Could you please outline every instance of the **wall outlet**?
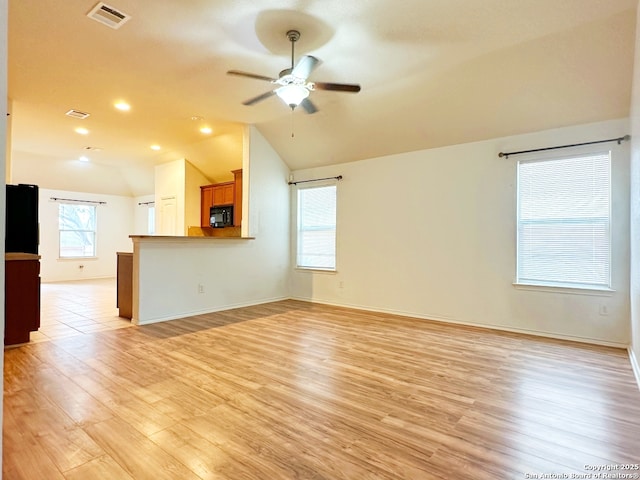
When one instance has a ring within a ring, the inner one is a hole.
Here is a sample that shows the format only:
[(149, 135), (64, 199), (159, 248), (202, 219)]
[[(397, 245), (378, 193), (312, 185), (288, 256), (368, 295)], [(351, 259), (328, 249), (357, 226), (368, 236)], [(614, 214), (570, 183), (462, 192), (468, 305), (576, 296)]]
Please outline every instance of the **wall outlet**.
[(609, 314), (609, 310), (608, 305), (604, 304), (601, 304), (599, 308), (599, 314), (603, 316), (607, 316)]
[(202, 294), (203, 292), (204, 294), (204, 285), (202, 284), (198, 284), (198, 293)]
[(345, 282), (341, 281), (339, 283), (339, 288), (342, 289), (344, 288), (344, 283)]

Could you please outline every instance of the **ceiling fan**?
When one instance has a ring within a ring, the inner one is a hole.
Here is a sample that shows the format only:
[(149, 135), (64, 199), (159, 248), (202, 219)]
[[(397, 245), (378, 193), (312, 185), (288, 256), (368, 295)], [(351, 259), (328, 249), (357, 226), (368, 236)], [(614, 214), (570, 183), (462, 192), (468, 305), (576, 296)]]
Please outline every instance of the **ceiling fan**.
[(231, 69), (227, 74), (268, 81), (279, 86), (274, 89), (243, 102), (244, 105), (252, 105), (275, 95), (282, 99), (292, 110), (300, 105), (310, 115), (318, 110), (308, 97), (313, 90), (321, 90), (358, 93), (361, 89), (360, 85), (323, 82), (311, 82), (307, 80), (312, 71), (319, 65), (320, 60), (310, 55), (305, 55), (294, 65), (294, 44), (300, 37), (300, 32), (296, 30), (290, 30), (285, 34), (291, 43), (291, 67), (281, 71), (277, 79), (261, 75)]

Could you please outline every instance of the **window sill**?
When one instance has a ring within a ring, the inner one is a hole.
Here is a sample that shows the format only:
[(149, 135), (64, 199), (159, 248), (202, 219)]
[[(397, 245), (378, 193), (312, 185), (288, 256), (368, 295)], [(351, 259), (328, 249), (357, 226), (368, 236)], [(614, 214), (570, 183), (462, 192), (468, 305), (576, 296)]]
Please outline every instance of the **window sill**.
[(69, 261), (88, 260), (98, 260), (98, 256), (85, 257), (79, 256), (81, 257), (58, 257), (57, 260), (60, 261)]
[(310, 267), (304, 267), (296, 266), (294, 269), (297, 271), (303, 272), (316, 273), (333, 274), (337, 274), (337, 270), (335, 269), (326, 269)]
[(517, 289), (523, 290), (538, 291), (553, 293), (598, 296), (612, 296), (616, 291), (616, 290), (604, 287), (595, 287), (577, 286), (573, 287), (569, 286), (563, 286), (527, 283), (522, 283), (514, 282), (513, 286)]

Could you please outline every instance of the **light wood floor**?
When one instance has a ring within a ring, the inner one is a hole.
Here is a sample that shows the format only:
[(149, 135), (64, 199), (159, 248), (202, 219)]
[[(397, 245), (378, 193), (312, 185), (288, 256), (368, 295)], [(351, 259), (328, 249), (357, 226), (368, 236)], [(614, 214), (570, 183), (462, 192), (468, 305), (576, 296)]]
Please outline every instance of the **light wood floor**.
[(153, 325), (98, 332), (32, 344), (5, 351), (4, 479), (137, 479), (315, 479), (522, 479), (541, 474), (588, 473), (584, 465), (640, 464), (640, 396), (625, 351), (290, 301), (286, 301)]
[(41, 324), (39, 330), (30, 334), (30, 342), (38, 342), (117, 328), (123, 328), (131, 326), (130, 320), (118, 316), (118, 310), (116, 306), (116, 278), (111, 278), (45, 283), (41, 283)]

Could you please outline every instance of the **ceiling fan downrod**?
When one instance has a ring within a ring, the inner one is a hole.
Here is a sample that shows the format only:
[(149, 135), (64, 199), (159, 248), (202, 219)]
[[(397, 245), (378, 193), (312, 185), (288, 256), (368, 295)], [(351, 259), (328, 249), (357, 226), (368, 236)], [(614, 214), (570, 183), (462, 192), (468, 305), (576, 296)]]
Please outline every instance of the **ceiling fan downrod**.
[(291, 70), (293, 70), (295, 64), (294, 63), (294, 46), (296, 41), (299, 40), (300, 36), (300, 32), (296, 30), (289, 30), (286, 34), (287, 37), (291, 43)]

